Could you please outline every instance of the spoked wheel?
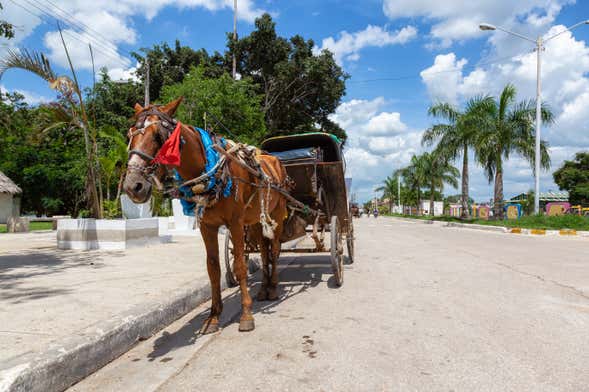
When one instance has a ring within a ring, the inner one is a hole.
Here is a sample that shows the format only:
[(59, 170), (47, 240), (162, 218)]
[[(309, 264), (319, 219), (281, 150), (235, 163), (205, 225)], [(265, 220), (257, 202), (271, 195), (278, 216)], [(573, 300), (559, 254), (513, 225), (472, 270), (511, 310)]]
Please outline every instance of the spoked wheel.
[[(233, 269), (234, 263), (233, 244), (231, 234), (227, 228), (225, 234), (224, 253), (224, 257), (226, 269), (226, 273), (225, 276), (228, 287), (236, 287), (239, 283)], [(248, 268), (248, 272), (250, 275), (253, 274), (260, 269), (259, 261), (258, 263), (255, 258), (246, 253), (245, 256), (245, 261)]]
[(348, 252), (348, 257), (347, 264), (352, 264), (354, 261), (354, 250), (355, 252), (354, 245), (354, 229), (353, 220), (350, 218), (348, 233), (346, 237), (347, 248)]
[(341, 233), (339, 227), (337, 216), (333, 215), (331, 219), (330, 231), (331, 249), (331, 262), (335, 280), (336, 284), (338, 287), (343, 285), (343, 272), (344, 274), (343, 265), (343, 243)]
[(226, 230), (225, 236), (224, 251), (224, 257), (226, 269), (226, 275), (225, 275), (227, 286), (231, 287), (235, 287), (238, 285), (238, 281), (233, 271), (234, 256), (233, 251), (233, 245), (231, 235), (229, 230)]

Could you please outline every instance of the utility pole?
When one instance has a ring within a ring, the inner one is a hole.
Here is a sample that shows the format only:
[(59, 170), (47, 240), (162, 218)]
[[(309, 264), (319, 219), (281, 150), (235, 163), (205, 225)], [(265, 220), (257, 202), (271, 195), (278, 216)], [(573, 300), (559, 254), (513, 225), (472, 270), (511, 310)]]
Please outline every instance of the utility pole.
[[(233, 30), (233, 39), (234, 45), (236, 45), (235, 44), (237, 40), (237, 0), (234, 0), (234, 18), (233, 23), (234, 21)], [(232, 76), (235, 81), (236, 78), (236, 62), (235, 47), (236, 46), (234, 46), (232, 60)]]
[(402, 214), (401, 206), (400, 189), (400, 176), (397, 176), (398, 188), (398, 205), (399, 213)]
[(543, 41), (542, 36), (538, 36), (536, 41), (537, 61), (537, 73), (536, 77), (537, 81), (536, 98), (536, 121), (535, 144), (535, 189), (534, 208), (534, 212), (537, 216), (540, 212), (539, 204), (540, 182), (541, 140), (541, 127), (542, 123), (541, 110), (542, 101), (541, 88), (541, 53), (543, 49)]
[(145, 93), (144, 102), (144, 107), (145, 107), (149, 106), (150, 102), (149, 83), (150, 85), (150, 66), (148, 58), (146, 54), (145, 63), (146, 68), (144, 84), (145, 90), (144, 95)]

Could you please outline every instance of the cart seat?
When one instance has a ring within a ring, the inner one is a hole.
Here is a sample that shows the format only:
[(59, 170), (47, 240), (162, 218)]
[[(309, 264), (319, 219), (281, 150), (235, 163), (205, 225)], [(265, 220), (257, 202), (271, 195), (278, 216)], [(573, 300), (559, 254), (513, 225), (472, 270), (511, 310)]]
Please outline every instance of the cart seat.
[(288, 163), (311, 161), (322, 161), (322, 153), (320, 148), (312, 147), (306, 148), (301, 148), (283, 151), (277, 152), (270, 152), (270, 154), (278, 158), (282, 162), (290, 162)]

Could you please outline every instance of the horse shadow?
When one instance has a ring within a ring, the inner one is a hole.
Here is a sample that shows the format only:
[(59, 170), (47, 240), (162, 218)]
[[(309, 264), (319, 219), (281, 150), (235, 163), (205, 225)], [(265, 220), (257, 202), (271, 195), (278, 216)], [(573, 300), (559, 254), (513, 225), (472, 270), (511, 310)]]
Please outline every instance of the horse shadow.
[[(273, 314), (280, 305), (294, 297), (309, 291), (323, 283), (333, 290), (338, 288), (332, 275), (331, 260), (329, 255), (311, 255), (285, 256), (280, 259), (279, 274), (280, 278), (279, 289), (279, 298), (274, 301), (254, 301), (252, 307), (253, 314)], [(170, 353), (179, 348), (197, 343), (197, 340), (203, 336), (199, 331), (209, 314), (209, 308), (197, 314), (183, 325), (180, 329), (173, 333), (164, 332), (161, 336), (154, 341), (153, 350), (147, 355), (148, 361), (153, 361)], [(223, 312), (220, 319), (220, 327), (224, 328), (239, 321), (241, 310), (241, 295), (239, 290), (235, 290), (223, 298)], [(261, 284), (261, 270), (249, 277), (249, 294), (254, 298)]]

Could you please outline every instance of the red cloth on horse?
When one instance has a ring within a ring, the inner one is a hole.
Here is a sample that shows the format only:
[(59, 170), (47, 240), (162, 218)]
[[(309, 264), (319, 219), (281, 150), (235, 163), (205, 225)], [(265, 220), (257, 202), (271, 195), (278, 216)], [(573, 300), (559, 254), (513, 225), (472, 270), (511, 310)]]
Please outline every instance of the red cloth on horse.
[(164, 143), (154, 159), (153, 163), (159, 163), (165, 165), (180, 166), (181, 158), (180, 148), (181, 136), (181, 123), (178, 121), (175, 129), (168, 139)]

